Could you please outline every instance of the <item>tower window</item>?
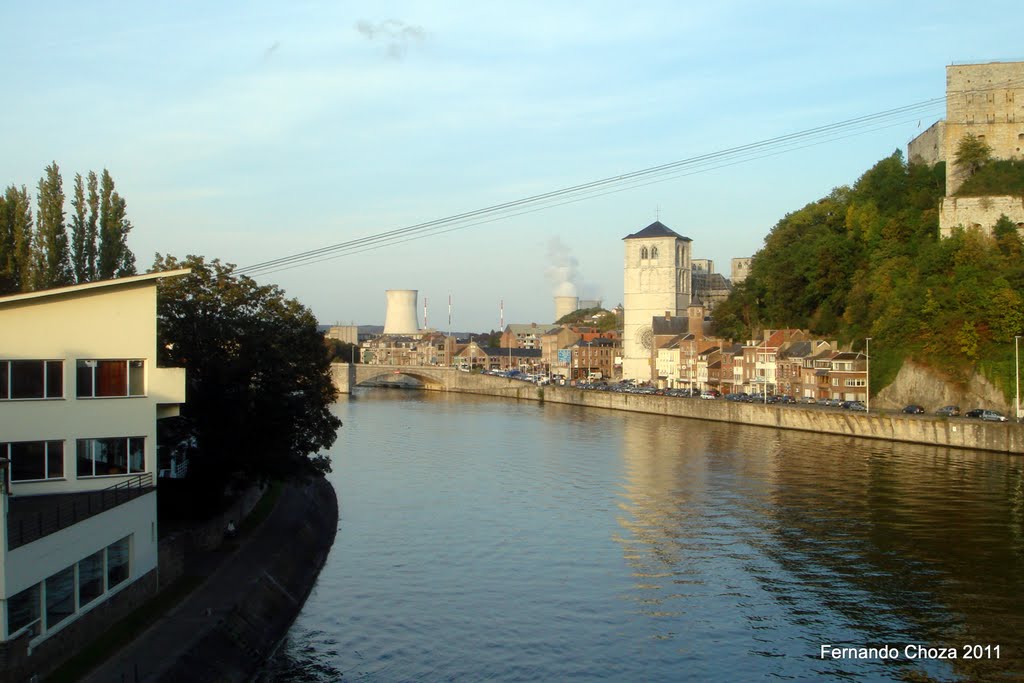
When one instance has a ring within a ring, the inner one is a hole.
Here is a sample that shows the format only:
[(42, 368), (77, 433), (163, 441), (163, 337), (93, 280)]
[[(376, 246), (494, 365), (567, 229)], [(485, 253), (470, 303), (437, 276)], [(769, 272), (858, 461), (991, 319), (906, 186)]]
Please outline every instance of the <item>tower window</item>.
[(651, 258), (653, 259), (657, 259), (658, 257), (658, 249), (656, 246), (651, 248)]
[(641, 260), (647, 260), (649, 257), (648, 250), (646, 246), (644, 246), (641, 250), (640, 256)]

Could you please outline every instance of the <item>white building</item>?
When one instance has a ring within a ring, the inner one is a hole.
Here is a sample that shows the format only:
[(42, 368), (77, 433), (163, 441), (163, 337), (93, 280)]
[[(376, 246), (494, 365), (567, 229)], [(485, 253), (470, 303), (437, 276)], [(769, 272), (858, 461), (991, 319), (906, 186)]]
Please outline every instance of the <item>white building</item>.
[(691, 240), (676, 233), (657, 221), (642, 230), (625, 237), (623, 347), (622, 373), (624, 379), (648, 380), (652, 379), (656, 357), (652, 319), (656, 316), (676, 316), (684, 314), (690, 304), (691, 288)]
[(186, 269), (0, 297), (0, 456), (6, 459), (0, 509), (0, 642), (9, 661), (14, 651), (29, 652), (141, 580), (155, 587), (158, 553), (156, 507), (156, 418), (174, 415), (185, 398), (185, 369), (156, 367), (156, 287), (158, 279), (186, 274)]

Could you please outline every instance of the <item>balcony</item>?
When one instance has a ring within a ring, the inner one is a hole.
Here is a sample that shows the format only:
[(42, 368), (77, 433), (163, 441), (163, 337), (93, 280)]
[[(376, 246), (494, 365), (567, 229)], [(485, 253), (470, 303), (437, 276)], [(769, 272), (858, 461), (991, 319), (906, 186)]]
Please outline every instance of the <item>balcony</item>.
[(32, 496), (9, 496), (8, 501), (8, 516), (7, 521), (8, 551), (30, 543), (144, 495), (155, 490), (152, 473), (143, 473), (101, 490)]

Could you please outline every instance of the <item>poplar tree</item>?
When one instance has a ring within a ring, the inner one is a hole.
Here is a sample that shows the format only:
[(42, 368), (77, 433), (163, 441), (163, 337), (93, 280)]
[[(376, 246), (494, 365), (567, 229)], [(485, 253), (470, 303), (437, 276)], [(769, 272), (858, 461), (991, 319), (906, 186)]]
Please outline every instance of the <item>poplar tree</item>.
[(65, 197), (58, 165), (54, 162), (45, 169), (45, 176), (38, 182), (36, 235), (32, 245), (34, 274), (33, 282), (36, 289), (45, 289), (73, 284), (74, 280), (71, 267), (64, 206)]
[(24, 185), (19, 189), (12, 185), (7, 187), (0, 202), (0, 294), (4, 294), (28, 291), (32, 288), (31, 254), (33, 221), (29, 195)]
[(71, 234), (71, 260), (76, 282), (81, 283), (91, 281), (86, 255), (88, 224), (88, 206), (86, 201), (84, 183), (80, 173), (76, 173), (74, 183), (74, 195), (71, 201), (74, 212), (72, 217)]
[(101, 280), (137, 274), (134, 255), (127, 247), (127, 236), (132, 227), (126, 216), (126, 201), (115, 191), (114, 182), (105, 168), (100, 179), (99, 206), (99, 241), (97, 271), (97, 278)]

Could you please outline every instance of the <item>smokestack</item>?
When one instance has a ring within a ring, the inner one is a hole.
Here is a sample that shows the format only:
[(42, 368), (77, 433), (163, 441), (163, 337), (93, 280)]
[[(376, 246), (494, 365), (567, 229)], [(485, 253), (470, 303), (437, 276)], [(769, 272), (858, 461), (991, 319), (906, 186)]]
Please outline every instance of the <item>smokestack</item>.
[(555, 312), (555, 321), (559, 320), (563, 317), (578, 310), (579, 306), (579, 302), (578, 297), (574, 296), (554, 296)]
[(403, 335), (412, 335), (418, 333), (417, 314), (417, 304), (418, 290), (386, 290), (386, 298), (387, 304), (384, 334)]

